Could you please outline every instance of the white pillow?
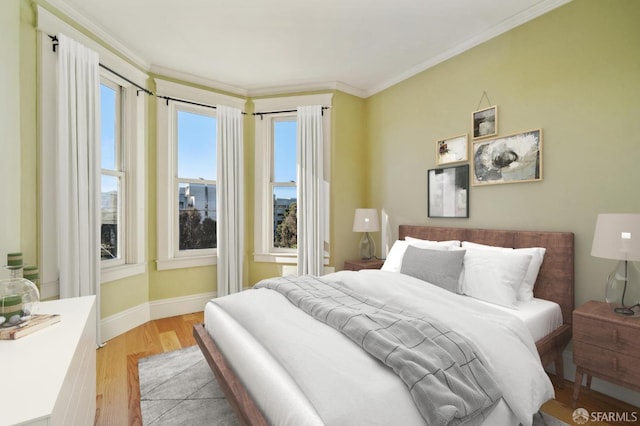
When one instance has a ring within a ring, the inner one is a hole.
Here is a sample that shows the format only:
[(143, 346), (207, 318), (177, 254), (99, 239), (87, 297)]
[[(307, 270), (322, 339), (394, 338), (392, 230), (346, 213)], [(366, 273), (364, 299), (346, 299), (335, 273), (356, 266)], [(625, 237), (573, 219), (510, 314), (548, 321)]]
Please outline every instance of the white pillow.
[(531, 260), (531, 255), (504, 250), (491, 250), (472, 248), (467, 247), (464, 259), (463, 273), (461, 277), (463, 293), (476, 298), (503, 306), (516, 309), (517, 291), (526, 273)]
[[(389, 252), (381, 268), (381, 270), (393, 272), (400, 272), (404, 255), (409, 243), (405, 240), (396, 240)], [(421, 240), (421, 242), (417, 242), (411, 243), (411, 245), (419, 248), (437, 250), (448, 250), (448, 245), (435, 242), (428, 242), (425, 240)]]
[(465, 241), (462, 242), (462, 247), (467, 248), (473, 248), (493, 250), (507, 250), (530, 255), (531, 256), (531, 260), (524, 278), (517, 292), (517, 300), (524, 301), (532, 301), (534, 297), (533, 290), (538, 274), (546, 252), (546, 248), (536, 247), (515, 249), (495, 246), (486, 245)]
[(439, 246), (444, 246), (448, 248), (446, 249), (456, 248), (460, 247), (460, 241), (458, 240), (439, 241), (425, 240), (407, 236), (405, 239), (410, 245), (420, 248), (432, 248), (432, 245), (435, 244)]

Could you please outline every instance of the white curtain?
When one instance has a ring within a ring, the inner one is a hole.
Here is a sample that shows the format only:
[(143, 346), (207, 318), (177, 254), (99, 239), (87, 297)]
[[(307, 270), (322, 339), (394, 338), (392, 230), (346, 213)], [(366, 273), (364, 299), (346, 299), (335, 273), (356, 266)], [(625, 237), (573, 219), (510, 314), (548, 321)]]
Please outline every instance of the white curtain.
[(218, 297), (241, 291), (243, 286), (244, 238), (244, 208), (243, 123), (241, 110), (223, 105), (217, 105), (217, 175), (216, 193), (217, 199), (217, 251), (218, 255), (217, 270), (217, 293)]
[(298, 209), (297, 218), (297, 241), (298, 275), (323, 275), (325, 222), (324, 213), (325, 209), (324, 190), (323, 157), (324, 153), (323, 140), (322, 107), (317, 105), (297, 107), (297, 130), (298, 166), (297, 205)]
[(101, 345), (100, 318), (100, 170), (99, 75), (99, 58), (97, 53), (59, 33), (58, 38), (57, 169), (56, 173), (58, 252), (60, 298), (96, 295), (96, 341)]

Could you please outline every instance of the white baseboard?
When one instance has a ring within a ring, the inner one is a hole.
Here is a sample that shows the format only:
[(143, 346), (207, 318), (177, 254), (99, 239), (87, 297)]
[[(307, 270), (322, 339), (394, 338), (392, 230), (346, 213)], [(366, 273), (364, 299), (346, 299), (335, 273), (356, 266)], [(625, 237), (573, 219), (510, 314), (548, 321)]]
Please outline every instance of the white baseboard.
[(145, 303), (134, 307), (110, 316), (102, 319), (101, 322), (101, 330), (102, 340), (105, 342), (138, 326), (150, 321), (149, 303)]
[(152, 320), (164, 318), (191, 313), (203, 311), (206, 303), (217, 295), (215, 292), (209, 292), (175, 298), (158, 300), (149, 302), (150, 312), (150, 316)]
[(202, 311), (207, 302), (217, 294), (213, 292), (198, 294), (180, 297), (147, 302), (105, 318), (101, 319), (102, 340), (107, 341), (134, 328), (152, 320), (164, 318), (196, 312)]
[(59, 283), (56, 279), (55, 281), (43, 283), (40, 283), (40, 300), (46, 300), (57, 299), (59, 296)]

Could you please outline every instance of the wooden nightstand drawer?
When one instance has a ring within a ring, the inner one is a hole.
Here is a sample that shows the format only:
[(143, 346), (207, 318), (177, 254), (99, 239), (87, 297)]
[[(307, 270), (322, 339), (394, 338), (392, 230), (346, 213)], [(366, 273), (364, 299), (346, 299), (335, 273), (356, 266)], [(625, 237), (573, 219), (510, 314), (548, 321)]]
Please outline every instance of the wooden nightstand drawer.
[(578, 315), (574, 315), (573, 323), (574, 327), (573, 335), (574, 341), (580, 341), (614, 351), (631, 355), (640, 354), (640, 341), (638, 341), (638, 333), (637, 329), (616, 324), (609, 322), (603, 322), (602, 319), (594, 319)]
[(627, 317), (616, 314), (608, 303), (597, 301), (589, 301), (575, 310), (573, 314), (573, 357), (576, 368), (576, 377), (574, 382), (573, 405), (576, 406), (584, 374), (587, 376), (587, 388), (590, 388), (592, 376), (597, 376), (614, 383), (636, 390), (640, 390), (640, 318), (636, 316)]
[(640, 363), (640, 357), (626, 355), (600, 347), (578, 341), (574, 341), (573, 348), (574, 363), (587, 370), (598, 372), (603, 375), (635, 386), (640, 380), (640, 369), (637, 368)]

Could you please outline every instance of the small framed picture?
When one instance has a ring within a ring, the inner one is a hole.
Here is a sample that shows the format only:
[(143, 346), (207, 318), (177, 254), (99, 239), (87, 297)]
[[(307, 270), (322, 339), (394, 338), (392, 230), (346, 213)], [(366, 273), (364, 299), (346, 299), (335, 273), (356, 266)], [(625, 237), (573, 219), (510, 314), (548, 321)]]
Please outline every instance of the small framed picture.
[(469, 218), (469, 164), (428, 170), (428, 217), (453, 218)]
[(471, 163), (473, 167), (471, 185), (482, 185), (538, 181), (542, 180), (542, 128), (528, 131), (486, 140), (474, 141), (472, 149), (473, 157)]
[(478, 139), (497, 135), (498, 131), (498, 122), (497, 107), (495, 105), (484, 109), (473, 112), (472, 115), (473, 139)]
[(468, 161), (468, 138), (467, 134), (437, 141), (436, 146), (436, 164), (439, 165)]

